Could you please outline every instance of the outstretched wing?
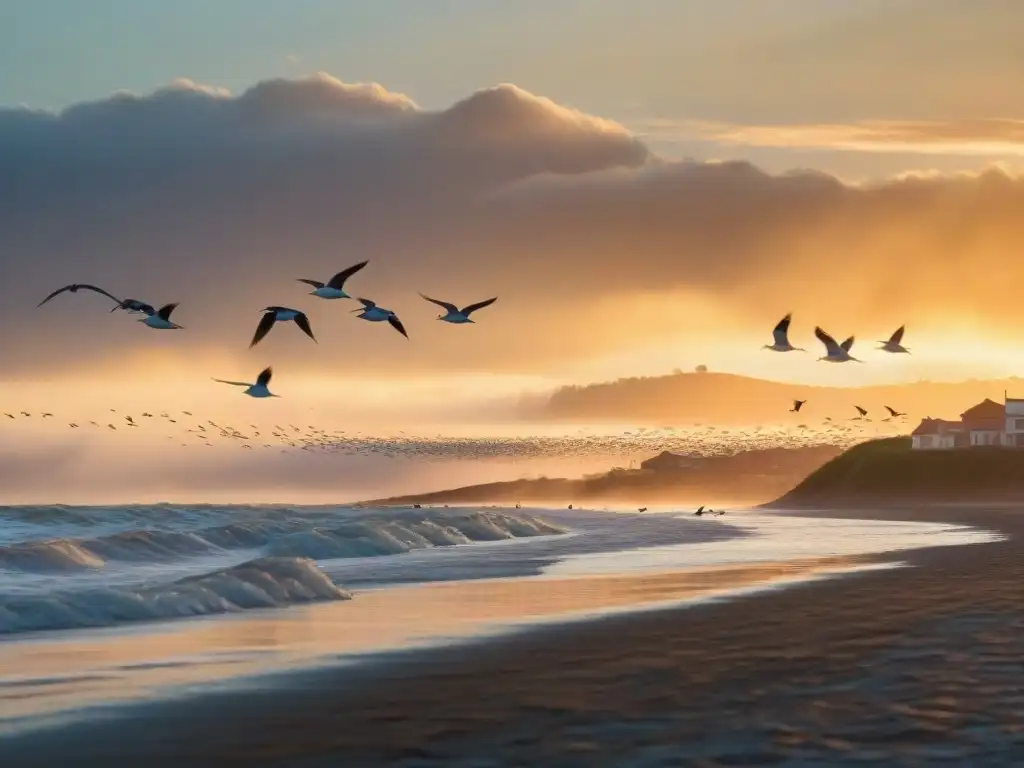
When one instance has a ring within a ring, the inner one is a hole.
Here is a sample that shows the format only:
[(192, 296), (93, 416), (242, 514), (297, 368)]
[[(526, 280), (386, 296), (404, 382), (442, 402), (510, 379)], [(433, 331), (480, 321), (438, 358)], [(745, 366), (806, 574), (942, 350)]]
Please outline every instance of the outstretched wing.
[(889, 343), (897, 345), (901, 343), (905, 330), (905, 325), (897, 329), (892, 335), (889, 340)]
[(223, 383), (235, 386), (248, 387), (251, 385), (245, 382), (240, 382), (224, 380), (212, 378), (212, 380), (219, 383)]
[(297, 313), (294, 319), (294, 321), (299, 328), (308, 336), (315, 341), (316, 340), (307, 317), (304, 313)]
[(852, 336), (846, 339), (842, 342), (840, 346), (844, 351), (849, 352), (853, 345), (856, 337)]
[(368, 260), (354, 265), (337, 273), (328, 281), (327, 285), (332, 288), (339, 290), (343, 288), (344, 284), (348, 278), (365, 267), (368, 263)]
[(36, 307), (40, 307), (47, 302), (58, 295), (64, 292), (76, 288), (72, 284), (58, 289), (54, 291), (42, 300)]
[(56, 296), (66, 291), (76, 292), (83, 289), (92, 291), (105, 296), (109, 298), (116, 303), (120, 304), (121, 300), (99, 287), (88, 284), (72, 284), (56, 290), (41, 301), (37, 306), (41, 306)]
[(257, 386), (261, 386), (266, 387), (269, 383), (272, 377), (272, 367), (268, 366), (259, 375), (256, 382)]
[(855, 405), (856, 410), (858, 411), (861, 416), (863, 416), (867, 415), (867, 410), (857, 405)]
[(362, 304), (365, 309), (371, 309), (377, 306), (375, 302), (368, 299), (361, 298), (356, 299)]
[(264, 338), (274, 325), (276, 321), (276, 314), (273, 312), (268, 312), (263, 315), (252, 340), (249, 346), (251, 348)]
[(828, 355), (832, 355), (838, 352), (840, 348), (835, 339), (819, 327), (816, 326), (814, 332), (816, 337), (826, 348)]
[(497, 300), (497, 296), (490, 299), (469, 305), (462, 310), (462, 314), (468, 316), (473, 312), (493, 304)]
[(779, 321), (773, 330), (773, 336), (775, 343), (781, 346), (785, 346), (788, 342), (788, 338), (787, 338), (792, 316), (790, 312)]
[(178, 303), (171, 303), (161, 307), (157, 312), (157, 316), (166, 321), (169, 321), (170, 316), (173, 311), (178, 305)]
[(309, 279), (297, 279), (297, 281), (307, 284), (317, 289), (322, 288), (326, 285), (322, 282), (318, 281)]
[(432, 298), (420, 293), (419, 295), (426, 300), (437, 305), (446, 310), (446, 312), (453, 314), (459, 314), (459, 309), (453, 304)]
[(401, 333), (404, 337), (408, 338), (408, 335), (401, 321), (396, 315), (393, 314), (388, 317), (388, 321), (391, 326)]

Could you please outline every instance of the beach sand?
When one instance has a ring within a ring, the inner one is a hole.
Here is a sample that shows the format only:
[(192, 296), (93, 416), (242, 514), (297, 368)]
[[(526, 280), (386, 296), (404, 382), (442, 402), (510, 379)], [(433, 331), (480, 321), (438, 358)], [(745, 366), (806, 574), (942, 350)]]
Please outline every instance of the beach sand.
[(616, 615), (589, 622), (539, 628), (478, 643), (395, 655), (384, 663), (305, 677), (266, 690), (207, 697), (205, 703), (140, 707), (131, 719), (95, 724), (56, 743), (0, 742), (0, 766), (62, 765), (117, 758), (125, 765), (371, 766), (570, 766), (861, 765), (878, 760), (888, 765), (1014, 765), (1024, 756), (1024, 557), (1021, 544), (1024, 516), (1012, 510), (924, 509), (851, 513), (847, 516), (971, 524), (1007, 533), (1007, 541), (889, 554), (878, 561), (906, 561), (917, 567), (873, 571), (695, 607)]

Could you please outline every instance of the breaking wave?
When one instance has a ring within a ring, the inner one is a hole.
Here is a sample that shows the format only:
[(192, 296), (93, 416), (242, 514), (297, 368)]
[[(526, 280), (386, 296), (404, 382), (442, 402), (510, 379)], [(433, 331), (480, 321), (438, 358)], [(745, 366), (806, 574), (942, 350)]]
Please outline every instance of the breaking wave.
[(148, 507), (89, 508), (57, 507), (11, 507), (0, 510), (0, 634), (40, 630), (106, 626), (122, 622), (153, 620), (283, 606), (305, 601), (347, 599), (349, 594), (329, 578), (316, 561), (396, 555), (413, 550), (564, 533), (563, 529), (530, 516), (490, 510), (311, 508), (234, 506), (225, 507), (156, 505)]

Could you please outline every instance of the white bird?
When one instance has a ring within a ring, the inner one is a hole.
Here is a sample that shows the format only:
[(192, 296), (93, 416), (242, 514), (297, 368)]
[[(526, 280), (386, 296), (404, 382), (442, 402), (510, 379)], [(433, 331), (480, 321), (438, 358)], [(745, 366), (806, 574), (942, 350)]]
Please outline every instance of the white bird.
[(367, 265), (369, 261), (363, 261), (337, 273), (326, 283), (308, 279), (300, 279), (296, 281), (305, 283), (315, 288), (309, 294), (325, 299), (336, 299), (351, 298), (344, 290), (344, 285), (347, 279)]
[(307, 336), (316, 341), (307, 317), (304, 313), (290, 308), (275, 306), (270, 306), (263, 309), (264, 314), (257, 328), (250, 345), (250, 349), (266, 336), (277, 321), (293, 321)]
[(798, 351), (806, 351), (806, 350), (792, 346), (788, 339), (788, 332), (791, 321), (792, 314), (789, 313), (779, 321), (773, 330), (773, 335), (774, 343), (770, 345), (763, 345), (764, 348), (779, 352)]
[(473, 312), (493, 304), (498, 299), (496, 297), (466, 306), (460, 310), (456, 305), (443, 301), (437, 300), (420, 293), (420, 296), (426, 300), (439, 306), (446, 310), (446, 315), (439, 315), (437, 319), (454, 324), (458, 324), (475, 323), (469, 316)]
[(178, 305), (178, 303), (172, 303), (163, 306), (160, 309), (144, 318), (140, 318), (137, 322), (141, 322), (154, 329), (182, 329), (182, 326), (175, 323), (170, 320), (170, 316), (173, 311)]
[(272, 376), (272, 368), (267, 366), (259, 375), (255, 383), (229, 381), (214, 378), (213, 380), (217, 382), (236, 386), (247, 387), (243, 393), (255, 398), (280, 397), (279, 395), (270, 393), (268, 386)]
[(406, 338), (409, 337), (401, 321), (393, 311), (379, 307), (373, 301), (363, 298), (357, 299), (362, 305), (362, 309), (352, 310), (359, 313), (358, 318), (373, 322), (377, 322), (386, 321)]
[(884, 346), (877, 348), (890, 353), (905, 353), (909, 354), (909, 349), (905, 348), (901, 343), (905, 330), (905, 326), (901, 326), (895, 331), (887, 341), (878, 341)]
[(827, 354), (817, 360), (824, 360), (830, 362), (840, 363), (849, 361), (864, 362), (851, 356), (849, 353), (854, 343), (855, 337), (852, 336), (843, 341), (842, 344), (837, 343), (834, 338), (824, 331), (819, 327), (815, 327), (815, 335), (825, 346)]

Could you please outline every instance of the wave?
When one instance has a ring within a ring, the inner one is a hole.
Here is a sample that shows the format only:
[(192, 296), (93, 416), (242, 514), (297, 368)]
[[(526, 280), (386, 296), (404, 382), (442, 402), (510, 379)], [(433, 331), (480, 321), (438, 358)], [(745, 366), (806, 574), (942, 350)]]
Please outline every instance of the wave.
[(265, 514), (251, 520), (199, 528), (195, 530), (133, 529), (90, 538), (60, 538), (15, 543), (0, 547), (0, 569), (36, 573), (69, 573), (101, 569), (109, 562), (132, 564), (162, 563), (234, 550), (260, 550), (268, 556), (313, 558), (317, 560), (368, 557), (406, 552), (415, 549), (564, 533), (563, 529), (524, 514), (514, 516), (494, 511), (416, 510), (367, 515), (350, 511), (351, 519), (339, 522), (337, 508), (330, 514), (300, 514), (269, 518)]
[(142, 588), (110, 588), (32, 596), (0, 596), (0, 635), (33, 631), (111, 626), (122, 622), (145, 621), (228, 613), (250, 609), (280, 607), (308, 602), (351, 599), (351, 593), (333, 583), (312, 559), (303, 557), (265, 557), (198, 576), (192, 576), (161, 585)]

